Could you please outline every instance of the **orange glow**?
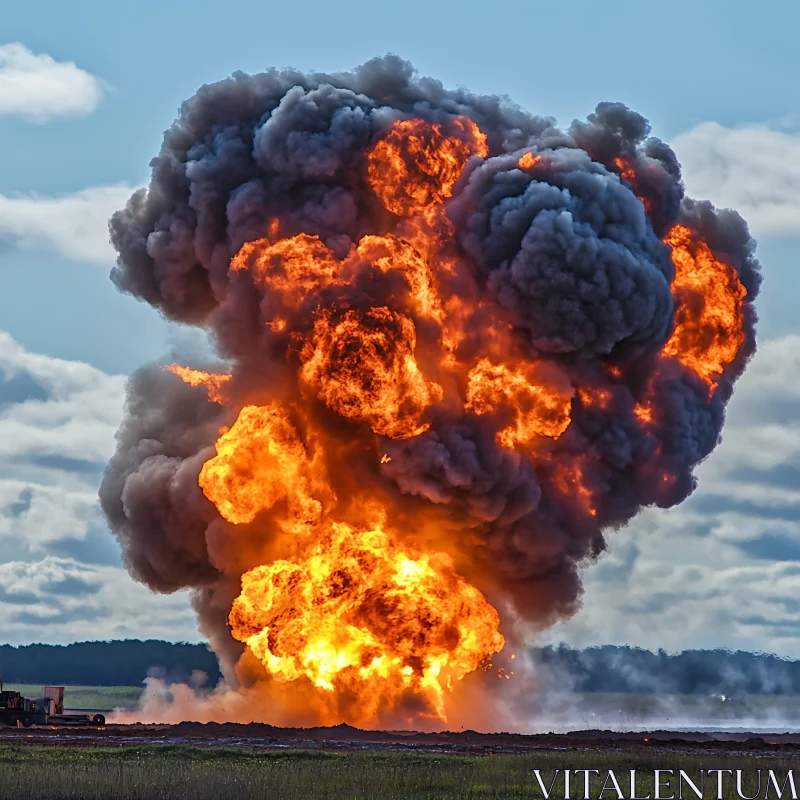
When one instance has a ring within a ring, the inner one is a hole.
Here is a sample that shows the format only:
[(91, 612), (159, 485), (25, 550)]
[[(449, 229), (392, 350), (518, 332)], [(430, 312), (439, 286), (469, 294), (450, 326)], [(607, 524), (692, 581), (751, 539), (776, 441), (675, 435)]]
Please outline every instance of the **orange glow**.
[(633, 185), (636, 183), (636, 173), (631, 163), (628, 159), (621, 157), (616, 157), (613, 162), (620, 171), (621, 177), (627, 182)]
[(368, 154), (368, 182), (385, 207), (397, 216), (410, 216), (450, 197), (454, 186), (471, 156), (476, 155), (484, 157), (488, 154), (485, 136), (471, 119), (459, 116), (447, 124), (453, 135), (446, 134), (442, 123), (431, 123), (419, 118), (395, 121)]
[(164, 366), (165, 370), (174, 374), (190, 386), (195, 387), (202, 385), (207, 389), (209, 400), (216, 403), (223, 403), (223, 390), (226, 385), (231, 379), (231, 375), (227, 374), (222, 374), (210, 373), (182, 366), (176, 363)]
[(569, 461), (560, 461), (554, 462), (551, 475), (559, 492), (570, 498), (574, 508), (578, 509), (591, 516), (597, 516), (597, 511), (592, 492), (586, 483), (586, 474), (589, 468), (589, 455), (574, 453)]
[(413, 322), (406, 316), (380, 306), (364, 311), (350, 310), (335, 316), (325, 309), (317, 315), (311, 341), (307, 342), (300, 356), (304, 362), (300, 372), (301, 378), (329, 408), (344, 417), (368, 423), (375, 433), (393, 438), (408, 438), (426, 431), (430, 424), (420, 421), (424, 411), (442, 396), (441, 386), (425, 380), (414, 357), (416, 334)]
[(286, 411), (277, 404), (263, 407), (245, 405), (231, 429), (224, 429), (216, 443), (216, 455), (204, 463), (199, 476), (199, 484), (207, 498), (212, 501), (225, 519), (236, 524), (251, 522), (259, 512), (268, 510), (280, 502), (286, 505), (285, 515), (280, 521), (283, 527), (290, 532), (307, 532), (311, 526), (319, 521), (323, 511), (323, 500), (327, 501), (332, 493), (324, 480), (319, 450), (315, 459), (309, 459), (307, 450)]
[[(409, 297), (416, 312), (434, 320), (441, 326), (445, 321), (445, 314), (433, 274), (427, 259), (406, 239), (391, 234), (383, 236), (365, 235), (341, 262), (318, 237), (301, 234), (272, 243), (266, 238), (245, 243), (231, 262), (231, 271), (250, 270), (259, 284), (275, 299), (279, 299), (290, 308), (302, 302), (307, 296), (323, 287), (343, 283), (349, 273), (357, 270), (365, 263), (370, 263), (383, 272), (397, 271), (403, 275), (409, 288)], [(281, 333), (286, 327), (286, 318), (279, 314), (265, 324), (272, 330)], [(416, 231), (408, 231), (421, 241), (424, 237)], [(437, 256), (436, 249), (432, 246), (430, 256)]]
[(559, 390), (549, 383), (537, 380), (536, 365), (525, 365), (512, 369), (503, 364), (494, 364), (488, 359), (481, 359), (469, 373), (466, 395), (466, 409), (478, 415), (496, 412), (500, 408), (509, 408), (514, 414), (514, 423), (497, 433), (498, 441), (505, 447), (512, 448), (517, 444), (526, 445), (540, 435), (556, 439), (569, 427), (572, 393)]
[(231, 261), (230, 270), (234, 272), (249, 270), (257, 281), (276, 294), (282, 297), (285, 303), (295, 305), (303, 300), (313, 291), (334, 282), (339, 266), (339, 262), (318, 236), (301, 234), (271, 243), (269, 239), (261, 239), (245, 243)]
[(523, 170), (527, 170), (531, 169), (543, 161), (540, 155), (535, 156), (529, 151), (521, 156), (518, 161), (518, 167)]
[(743, 303), (746, 292), (732, 267), (714, 258), (709, 247), (695, 232), (683, 225), (675, 225), (663, 240), (672, 247), (672, 257), (676, 270), (672, 288), (677, 303), (674, 332), (662, 350), (665, 355), (674, 357), (697, 374), (713, 389), (719, 377), (736, 356), (744, 342), (743, 317)]
[(594, 387), (590, 389), (578, 388), (576, 393), (581, 402), (584, 407), (595, 407), (607, 410), (612, 408), (614, 404), (614, 395), (610, 390), (599, 387)]
[(403, 273), (410, 290), (411, 309), (415, 316), (423, 316), (433, 320), (440, 329), (444, 350), (441, 363), (453, 368), (457, 363), (456, 351), (464, 336), (460, 318), (464, 310), (461, 299), (453, 293), (444, 301), (439, 290), (439, 282), (443, 277), (459, 275), (458, 259), (450, 250), (456, 232), (442, 205), (429, 208), (415, 217), (404, 220), (398, 228), (398, 234), (382, 236), (365, 236), (348, 259), (348, 265), (359, 260), (369, 261), (384, 272), (395, 270)]
[(371, 722), (382, 708), (396, 704), (405, 693), (413, 692), (425, 705), (424, 715), (445, 719), (443, 693), (504, 646), (497, 613), (482, 594), (454, 571), (450, 557), (440, 553), (422, 554), (398, 546), (380, 524), (359, 531), (343, 523), (332, 523), (300, 557), (258, 567), (242, 575), (242, 590), (228, 617), (233, 636), (246, 644), (277, 682), (308, 679), (319, 692), (360, 699), (349, 715), (357, 722)]
[(614, 163), (620, 172), (620, 176), (632, 189), (644, 206), (646, 215), (650, 216), (652, 212), (652, 202), (647, 198), (640, 195), (639, 188), (638, 177), (631, 161), (627, 156), (622, 156), (614, 158)]
[(409, 286), (411, 296), (420, 314), (434, 319), (441, 324), (444, 318), (441, 300), (434, 285), (434, 279), (429, 265), (419, 252), (407, 241), (394, 235), (382, 236), (368, 235), (361, 239), (355, 252), (359, 259), (370, 262), (384, 272), (395, 270), (402, 272)]
[(634, 408), (634, 413), (638, 420), (645, 424), (650, 424), (654, 421), (653, 409), (649, 403), (637, 403)]

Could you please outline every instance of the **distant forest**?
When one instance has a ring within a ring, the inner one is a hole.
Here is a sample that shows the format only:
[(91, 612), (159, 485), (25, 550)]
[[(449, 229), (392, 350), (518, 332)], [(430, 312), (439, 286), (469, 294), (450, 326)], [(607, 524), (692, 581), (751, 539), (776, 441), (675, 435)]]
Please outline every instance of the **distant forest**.
[(579, 650), (563, 646), (532, 649), (531, 653), (544, 681), (559, 690), (570, 689), (576, 693), (597, 692), (621, 692), (625, 693), (723, 695), (730, 697), (746, 694), (800, 694), (800, 661), (784, 659), (772, 654), (722, 650), (689, 650), (673, 654), (660, 650), (655, 653), (643, 649), (615, 646), (602, 646)]
[[(770, 654), (720, 650), (692, 650), (674, 654), (627, 647), (605, 646), (580, 650), (563, 646), (532, 648), (529, 652), (534, 661), (541, 685), (555, 691), (678, 694), (723, 694), (729, 697), (745, 694), (800, 694), (800, 661), (786, 660)], [(139, 686), (147, 675), (155, 675), (169, 682), (187, 682), (196, 670), (207, 674), (205, 686), (213, 686), (221, 679), (216, 656), (203, 644), (172, 643), (158, 640), (125, 640), (76, 643), (64, 646), (39, 644), (20, 646), (0, 645), (0, 674), (6, 683), (109, 686), (114, 685)]]
[(201, 671), (207, 674), (206, 685), (214, 686), (221, 677), (216, 656), (203, 644), (174, 643), (157, 640), (123, 640), (119, 641), (96, 641), (62, 645), (34, 644), (23, 646), (0, 645), (0, 675), (5, 683), (108, 686), (139, 686), (148, 675), (154, 675), (171, 682), (185, 682), (191, 680), (193, 671)]

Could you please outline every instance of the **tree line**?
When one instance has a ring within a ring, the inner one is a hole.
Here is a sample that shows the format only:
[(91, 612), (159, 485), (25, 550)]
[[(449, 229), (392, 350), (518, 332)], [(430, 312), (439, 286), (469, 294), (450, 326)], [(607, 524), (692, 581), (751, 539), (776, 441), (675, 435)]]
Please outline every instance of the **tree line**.
[[(722, 694), (731, 697), (741, 694), (800, 694), (800, 662), (765, 653), (721, 650), (690, 650), (674, 653), (621, 646), (605, 646), (577, 649), (562, 645), (529, 649), (540, 683), (577, 692), (615, 692), (669, 694)], [(169, 682), (196, 682), (196, 672), (205, 673), (205, 686), (214, 686), (221, 678), (217, 658), (205, 644), (176, 643), (158, 640), (85, 641), (67, 645), (30, 644), (22, 646), (0, 645), (0, 675), (6, 683), (109, 686), (114, 685), (140, 685), (147, 676), (157, 676)]]
[(200, 671), (206, 674), (206, 685), (214, 686), (221, 678), (217, 658), (205, 644), (176, 643), (157, 640), (120, 640), (116, 641), (92, 641), (63, 645), (33, 644), (22, 646), (0, 645), (0, 675), (5, 683), (108, 686), (140, 685), (148, 675), (160, 677), (170, 682), (191, 682), (193, 673)]
[(531, 650), (536, 667), (547, 675), (551, 683), (565, 685), (576, 692), (615, 692), (661, 694), (716, 694), (731, 697), (747, 694), (800, 694), (800, 661), (783, 658), (773, 654), (718, 649), (708, 650), (688, 650), (671, 654), (663, 650), (653, 651), (625, 646), (604, 646), (576, 649), (562, 645)]

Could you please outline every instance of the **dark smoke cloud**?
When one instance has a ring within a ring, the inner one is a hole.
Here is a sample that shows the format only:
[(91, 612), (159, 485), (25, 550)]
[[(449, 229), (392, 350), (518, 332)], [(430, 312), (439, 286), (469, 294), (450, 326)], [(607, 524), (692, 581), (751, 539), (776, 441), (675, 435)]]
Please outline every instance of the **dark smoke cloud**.
[[(496, 420), (446, 408), (434, 410), (428, 431), (411, 439), (375, 439), (368, 427), (337, 418), (319, 403), (308, 412), (329, 421), (327, 434), (347, 458), (331, 476), (337, 488), (371, 489), (454, 531), (461, 564), (476, 571), (489, 591), (510, 599), (518, 613), (541, 626), (575, 610), (581, 596), (580, 567), (605, 549), (604, 530), (625, 523), (644, 505), (673, 506), (694, 490), (693, 469), (718, 443), (727, 399), (755, 347), (755, 299), (761, 276), (746, 226), (737, 214), (684, 198), (678, 161), (669, 146), (651, 136), (648, 121), (619, 103), (601, 103), (588, 119), (560, 132), (549, 118), (531, 116), (503, 99), (444, 89), (438, 81), (416, 77), (409, 64), (391, 55), (338, 75), (275, 71), (253, 76), (241, 74), (198, 90), (166, 134), (148, 186), (111, 219), (111, 237), (120, 257), (111, 277), (119, 289), (149, 303), (171, 319), (208, 326), (223, 358), (233, 361), (232, 391), (240, 404), (292, 397), (298, 364), (286, 356), (291, 339), (264, 327), (277, 303), (245, 270), (229, 274), (230, 260), (245, 242), (263, 237), (276, 218), (282, 235), (315, 234), (340, 258), (362, 235), (394, 231), (399, 221), (384, 208), (365, 180), (364, 154), (395, 120), (413, 117), (444, 123), (465, 114), (487, 135), (489, 158), (472, 158), (446, 206), (458, 243), (461, 272), (443, 278), (448, 288), (474, 306), (461, 351), (481, 358), (492, 317), (479, 298), (508, 316), (520, 360), (539, 359), (585, 393), (572, 401), (572, 423), (560, 438), (543, 442), (535, 460), (496, 444)], [(131, 378), (125, 420), (101, 489), (101, 502), (133, 576), (159, 592), (194, 586), (201, 625), (225, 661), (235, 660), (242, 648), (226, 635), (225, 618), (242, 570), (259, 563), (270, 520), (235, 527), (223, 522), (196, 483), (201, 465), (212, 453), (219, 426), (232, 423), (231, 415), (170, 374), (146, 367)], [(716, 256), (733, 266), (746, 289), (744, 346), (712, 397), (697, 375), (659, 351), (672, 332), (675, 307), (670, 288), (674, 265), (661, 238), (678, 221), (699, 232)], [(345, 286), (326, 287), (290, 309), (289, 331), (308, 333), (316, 305), (358, 309), (404, 304), (402, 290), (366, 260)], [(415, 320), (419, 358), (440, 346), (422, 320)], [(636, 407), (656, 397), (652, 421), (643, 425)], [(519, 157), (530, 150), (542, 160), (528, 169), (518, 169)], [(375, 450), (391, 459), (379, 465)]]
[(632, 167), (636, 176), (635, 194), (643, 199), (648, 207), (648, 217), (657, 236), (662, 237), (676, 220), (684, 193), (679, 162), (671, 148), (660, 140), (649, 135), (651, 130), (648, 120), (620, 103), (603, 102), (598, 105), (594, 113), (589, 115), (586, 122), (574, 121), (569, 131), (575, 145), (584, 150), (596, 161), (611, 166), (618, 158)]
[(202, 585), (218, 576), (210, 562), (205, 538), (208, 524), (218, 516), (213, 506), (202, 494), (197, 478), (202, 463), (214, 453), (208, 442), (213, 442), (219, 423), (220, 410), (174, 377), (155, 367), (144, 367), (129, 379), (125, 421), (119, 435), (117, 451), (108, 466), (100, 490), (100, 499), (103, 510), (122, 548), (125, 564), (133, 575), (155, 591), (170, 592), (189, 586)]
[(501, 305), (511, 310), (514, 324), (529, 331), (534, 349), (543, 354), (574, 354), (589, 357), (617, 354), (630, 357), (663, 344), (671, 330), (673, 304), (669, 286), (673, 271), (669, 248), (656, 237), (646, 219), (642, 203), (603, 166), (592, 161), (583, 150), (565, 149), (541, 153), (542, 162), (528, 174), (517, 169), (517, 158), (491, 158), (470, 174), (469, 183), (457, 202), (457, 207), (476, 208), (461, 221), (463, 247), (486, 274), (488, 288)]
[(419, 114), (432, 119), (467, 113), (490, 137), (491, 146), (519, 148), (552, 126), (552, 120), (530, 116), (497, 97), (476, 96), (464, 90), (446, 91), (437, 80), (415, 80), (412, 65), (393, 56), (370, 61), (352, 73), (330, 75), (272, 71), (251, 77), (242, 73), (202, 89), (182, 106), (180, 117), (167, 132), (160, 153), (154, 160), (150, 187), (135, 194), (125, 209), (111, 220), (111, 240), (121, 257), (111, 276), (118, 288), (153, 304), (174, 320), (200, 322), (223, 296), (230, 259), (245, 241), (262, 236), (270, 218), (278, 213), (289, 222), (285, 235), (307, 230), (325, 237), (344, 234), (353, 238), (366, 231), (380, 212), (374, 196), (365, 189), (358, 156), (372, 137), (399, 116)]

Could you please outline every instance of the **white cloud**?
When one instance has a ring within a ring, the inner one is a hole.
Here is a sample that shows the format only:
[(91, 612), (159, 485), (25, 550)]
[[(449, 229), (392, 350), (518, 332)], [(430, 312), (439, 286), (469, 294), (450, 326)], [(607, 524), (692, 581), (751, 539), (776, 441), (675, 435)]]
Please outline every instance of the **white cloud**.
[(64, 486), (52, 485), (30, 481), (26, 482), (0, 478), (0, 553), (2, 553), (4, 542), (18, 552), (23, 552), (21, 548), (13, 548), (14, 541), (24, 543), (24, 552), (44, 554), (52, 543), (67, 540), (84, 540), (92, 530), (104, 527), (99, 511), (96, 488), (89, 485), (69, 485), (70, 481), (64, 481)]
[(103, 470), (115, 447), (115, 434), (121, 420), (125, 393), (125, 375), (110, 375), (85, 363), (58, 359), (26, 351), (8, 333), (0, 332), (0, 621), (5, 641), (17, 644), (38, 641), (62, 643), (78, 640), (147, 637), (193, 640), (200, 638), (187, 592), (157, 596), (133, 581), (122, 567), (118, 547), (102, 517), (96, 492)]
[(748, 222), (756, 235), (800, 235), (800, 132), (783, 132), (761, 124), (727, 129), (715, 122), (706, 122), (675, 138), (672, 144), (681, 162), (688, 194), (694, 198), (711, 200), (717, 207), (736, 208)]
[(0, 561), (26, 554), (44, 554), (52, 543), (64, 540), (81, 541), (104, 527), (97, 500), (97, 486), (105, 464), (114, 450), (116, 432), (123, 409), (125, 376), (109, 375), (87, 364), (62, 360), (27, 352), (5, 332), (0, 332)]
[(79, 68), (72, 62), (58, 62), (46, 54), (35, 54), (19, 42), (0, 46), (0, 115), (16, 116), (36, 122), (44, 122), (59, 116), (79, 116), (91, 113), (101, 101), (103, 85), (98, 78)]
[(111, 214), (123, 207), (135, 189), (123, 183), (113, 185), (92, 187), (70, 194), (54, 196), (35, 194), (0, 195), (0, 238), (6, 237), (16, 241), (23, 246), (44, 246), (72, 259), (108, 264), (114, 262), (115, 254), (109, 240), (108, 221)]
[(114, 451), (114, 435), (121, 418), (124, 399), (125, 376), (107, 374), (87, 364), (57, 359), (27, 352), (5, 332), (0, 332), (0, 372), (6, 380), (25, 378), (31, 396), (0, 410), (0, 459), (7, 467), (14, 459), (55, 456), (64, 459), (104, 463)]
[[(577, 646), (608, 644), (630, 645), (671, 651), (722, 648), (772, 652), (800, 659), (798, 607), (797, 597), (800, 590), (800, 572), (796, 563), (740, 559), (738, 564), (716, 537), (704, 539), (685, 536), (676, 526), (663, 524), (664, 517), (660, 516), (657, 531), (649, 537), (636, 527), (615, 536), (612, 550), (633, 538), (643, 550), (625, 581), (596, 580), (589, 569), (584, 606), (576, 617), (548, 632), (547, 641), (566, 641)], [(671, 563), (669, 550), (683, 549), (686, 557), (697, 562), (689, 564)], [(718, 564), (707, 563), (716, 557)]]
[(168, 596), (155, 595), (139, 584), (133, 582), (123, 568), (82, 564), (72, 559), (47, 556), (37, 561), (14, 561), (0, 564), (0, 624), (4, 632), (4, 641), (13, 644), (25, 644), (30, 642), (67, 643), (74, 641), (135, 638), (158, 638), (196, 641), (200, 639), (194, 614), (188, 602), (187, 591)]

